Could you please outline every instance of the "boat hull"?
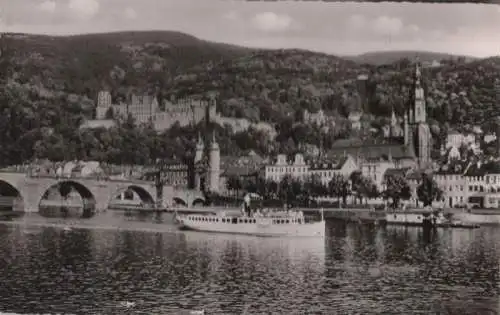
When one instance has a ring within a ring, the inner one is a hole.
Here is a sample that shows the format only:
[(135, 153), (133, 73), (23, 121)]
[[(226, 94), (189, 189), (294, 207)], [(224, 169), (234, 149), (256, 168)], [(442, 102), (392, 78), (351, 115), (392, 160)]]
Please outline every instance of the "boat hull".
[(258, 236), (269, 237), (325, 237), (325, 221), (298, 224), (294, 223), (284, 224), (273, 224), (272, 219), (266, 220), (258, 220), (255, 222), (248, 223), (249, 219), (244, 222), (232, 223), (233, 221), (222, 223), (222, 218), (205, 216), (198, 216), (206, 218), (219, 219), (219, 221), (207, 221), (193, 220), (196, 216), (179, 216), (177, 219), (180, 230), (189, 230), (202, 232), (217, 233), (234, 234)]

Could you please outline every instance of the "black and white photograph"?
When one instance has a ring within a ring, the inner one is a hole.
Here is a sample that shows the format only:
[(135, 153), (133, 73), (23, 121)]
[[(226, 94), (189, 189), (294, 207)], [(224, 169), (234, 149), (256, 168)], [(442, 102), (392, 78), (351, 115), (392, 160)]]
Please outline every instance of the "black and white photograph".
[(476, 315), (500, 314), (500, 5), (484, 3), (368, 2), (201, 0), (0, 0), (0, 314), (106, 314), (210, 315), (291, 314)]

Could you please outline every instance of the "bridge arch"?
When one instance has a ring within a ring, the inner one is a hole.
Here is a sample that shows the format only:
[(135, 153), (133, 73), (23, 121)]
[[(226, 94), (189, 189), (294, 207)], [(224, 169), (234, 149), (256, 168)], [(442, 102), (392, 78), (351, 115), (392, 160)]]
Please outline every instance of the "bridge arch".
[(175, 205), (188, 206), (188, 205), (187, 201), (180, 197), (173, 197), (173, 201)]
[[(45, 209), (49, 209), (53, 210), (58, 209), (60, 213), (65, 214), (71, 209), (78, 208), (81, 206), (82, 213), (81, 214), (82, 217), (89, 217), (96, 213), (96, 197), (89, 187), (75, 180), (63, 180), (52, 184), (43, 190), (39, 199), (38, 206), (39, 210), (43, 213)], [(74, 195), (70, 196), (74, 191), (80, 196), (81, 200), (75, 200)]]
[(205, 205), (206, 200), (204, 198), (200, 197), (197, 197), (193, 200), (192, 205), (192, 206), (203, 205)]
[(111, 198), (108, 203), (108, 206), (113, 205), (115, 201), (118, 198), (123, 194), (121, 193), (125, 193), (129, 191), (135, 193), (139, 198), (143, 205), (144, 204), (155, 205), (155, 199), (151, 192), (150, 192), (145, 188), (141, 186), (137, 185), (128, 185), (123, 187), (122, 187), (115, 191), (111, 196)]
[(20, 189), (14, 183), (7, 179), (0, 179), (0, 210), (7, 210), (24, 211), (24, 197)]

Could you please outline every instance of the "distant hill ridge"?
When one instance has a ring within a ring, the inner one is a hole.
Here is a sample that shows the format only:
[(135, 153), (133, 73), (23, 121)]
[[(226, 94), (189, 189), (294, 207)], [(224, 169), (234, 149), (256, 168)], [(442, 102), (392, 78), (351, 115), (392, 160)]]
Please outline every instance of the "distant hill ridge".
[(362, 64), (367, 64), (380, 65), (391, 64), (404, 58), (413, 59), (417, 56), (423, 62), (431, 62), (436, 60), (465, 58), (466, 61), (473, 61), (481, 58), (476, 57), (426, 51), (399, 50), (393, 51), (378, 51), (362, 53), (357, 55), (341, 55), (310, 51), (306, 49), (298, 48), (268, 49), (261, 49), (245, 47), (232, 44), (203, 40), (192, 35), (176, 31), (153, 30), (151, 31), (128, 31), (112, 32), (94, 33), (70, 35), (46, 35), (15, 33), (4, 33), (8, 37), (13, 37), (19, 39), (29, 39), (33, 40), (42, 39), (50, 39), (58, 41), (64, 41), (68, 44), (84, 41), (104, 41), (111, 45), (122, 44), (126, 42), (132, 42), (137, 45), (159, 42), (164, 42), (177, 47), (195, 47), (200, 49), (215, 50), (222, 51), (227, 49), (227, 53), (237, 55), (252, 54), (260, 51), (293, 52), (307, 52), (313, 54), (334, 56)]
[(440, 61), (446, 59), (446, 60), (463, 58), (467, 62), (473, 61), (479, 59), (477, 57), (457, 55), (447, 53), (443, 53), (424, 51), (407, 51), (390, 51), (368, 52), (353, 56), (343, 56), (343, 58), (349, 59), (359, 63), (371, 64), (376, 65), (380, 65), (391, 64), (399, 60), (406, 58), (412, 60), (418, 57), (421, 62), (427, 62)]

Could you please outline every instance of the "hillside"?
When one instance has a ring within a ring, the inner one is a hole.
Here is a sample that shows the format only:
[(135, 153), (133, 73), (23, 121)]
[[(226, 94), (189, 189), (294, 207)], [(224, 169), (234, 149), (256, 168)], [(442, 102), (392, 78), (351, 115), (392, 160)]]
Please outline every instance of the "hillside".
[[(100, 89), (110, 89), (116, 102), (132, 93), (151, 93), (163, 98), (218, 92), (218, 107), (224, 116), (269, 122), (275, 125), (279, 133), (275, 141), (256, 130), (235, 134), (228, 128), (217, 128), (223, 154), (235, 154), (251, 148), (264, 155), (273, 152), (292, 152), (301, 144), (319, 145), (321, 137), (326, 149), (337, 139), (353, 135), (347, 118), (350, 113), (361, 109), (363, 101), (368, 109), (362, 117), (362, 135), (374, 128), (378, 130), (387, 123), (392, 109), (400, 116), (409, 100), (413, 66), (409, 60), (400, 59), (409, 55), (400, 52), (365, 54), (361, 62), (331, 55), (295, 49), (260, 50), (204, 41), (183, 33), (158, 31), (154, 32), (129, 32), (72, 36), (64, 37), (12, 34), (3, 39), (3, 54), (0, 60), (0, 84), (7, 88), (0, 90), (0, 106), (4, 114), (0, 119), (0, 144), (3, 148), (0, 158), (2, 164), (39, 157), (58, 159), (88, 158), (114, 161), (118, 163), (144, 163), (154, 154), (177, 156), (186, 154), (186, 146), (193, 146), (198, 131), (194, 128), (175, 128), (156, 138), (151, 130), (125, 124), (114, 130), (79, 131), (75, 128), (83, 119), (92, 117), (95, 110), (95, 97)], [(500, 115), (498, 105), (500, 90), (495, 88), (495, 81), (500, 82), (500, 61), (496, 58), (473, 60), (449, 60), (440, 66), (424, 69), (424, 84), (428, 97), (429, 119), (434, 136), (437, 140), (451, 127), (463, 129), (470, 125), (487, 123), (493, 117)], [(321, 107), (334, 122), (328, 130), (301, 122), (304, 108), (314, 113)], [(366, 64), (374, 56), (385, 56), (387, 61), (399, 60), (382, 66)], [(449, 59), (447, 55), (419, 53), (420, 60)], [(360, 92), (356, 78), (361, 74), (369, 74), (364, 93)]]
[(421, 51), (382, 51), (380, 52), (370, 52), (354, 56), (344, 56), (344, 58), (363, 64), (384, 65), (392, 64), (402, 59), (408, 59), (413, 60), (418, 57), (422, 63), (432, 63), (433, 61), (437, 61), (463, 58), (467, 61), (472, 61), (478, 59), (474, 57), (463, 56), (441, 53)]

